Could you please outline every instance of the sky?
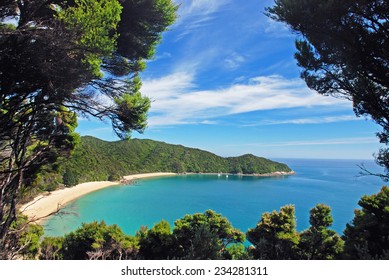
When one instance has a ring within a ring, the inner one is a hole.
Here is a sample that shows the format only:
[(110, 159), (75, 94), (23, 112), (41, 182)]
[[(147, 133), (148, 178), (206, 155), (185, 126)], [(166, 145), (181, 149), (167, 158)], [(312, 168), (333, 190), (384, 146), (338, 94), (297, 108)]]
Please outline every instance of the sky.
[[(350, 101), (320, 95), (309, 89), (300, 77), (300, 70), (294, 58), (296, 36), (283, 24), (273, 21), (264, 15), (265, 7), (272, 6), (274, 0), (176, 0), (180, 6), (176, 23), (165, 32), (159, 45), (154, 59), (147, 62), (147, 68), (141, 76), (143, 81), (142, 94), (149, 97), (152, 101), (148, 117), (148, 126), (143, 134), (133, 133), (132, 138), (151, 139), (206, 150), (221, 156), (236, 156), (248, 153), (273, 159), (284, 158), (373, 159), (373, 154), (379, 150), (380, 146), (375, 135), (379, 130), (379, 126), (369, 119), (355, 117)], [(107, 141), (118, 140), (109, 124), (95, 120), (80, 118), (77, 131), (82, 135), (91, 135)]]

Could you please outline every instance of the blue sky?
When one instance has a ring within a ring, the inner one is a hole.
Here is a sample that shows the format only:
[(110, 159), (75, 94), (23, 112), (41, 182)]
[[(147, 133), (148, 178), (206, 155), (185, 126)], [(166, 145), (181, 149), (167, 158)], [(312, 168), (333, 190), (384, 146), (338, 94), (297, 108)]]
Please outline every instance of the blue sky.
[[(148, 67), (142, 75), (143, 82), (142, 93), (153, 100), (148, 119), (148, 127), (144, 134), (133, 133), (133, 138), (145, 138), (207, 150), (222, 156), (234, 156), (249, 153), (270, 158), (324, 158), (373, 159), (372, 154), (378, 151), (379, 145), (375, 134), (380, 128), (370, 120), (355, 117), (350, 101), (323, 96), (311, 91), (299, 77), (300, 70), (293, 57), (295, 36), (282, 24), (272, 21), (263, 14), (265, 6), (272, 6), (273, 0), (248, 0), (244, 1), (232, 0), (177, 0), (181, 5), (178, 12), (179, 16), (178, 20), (163, 36), (154, 60), (148, 62)], [(78, 131), (81, 135), (91, 135), (106, 140), (117, 140), (109, 124), (93, 120), (80, 119)]]

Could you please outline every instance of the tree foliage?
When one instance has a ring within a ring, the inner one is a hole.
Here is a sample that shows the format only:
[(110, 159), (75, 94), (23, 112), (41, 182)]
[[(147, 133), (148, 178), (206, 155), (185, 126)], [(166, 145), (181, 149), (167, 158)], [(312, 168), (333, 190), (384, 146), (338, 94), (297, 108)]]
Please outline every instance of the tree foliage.
[(62, 248), (64, 240), (64, 237), (45, 237), (41, 243), (40, 248), (40, 250), (39, 259), (46, 260), (61, 260), (63, 259)]
[(150, 230), (145, 229), (138, 232), (139, 244), (139, 258), (150, 260), (156, 260), (167, 259), (172, 258), (172, 246), (173, 238), (172, 231), (170, 225), (167, 221), (163, 220), (162, 221), (153, 226)]
[(275, 260), (286, 259), (295, 259), (297, 255), (297, 246), (299, 242), (299, 235), (296, 229), (295, 209), (293, 205), (288, 205), (281, 208), (279, 212), (275, 211), (271, 212), (265, 212), (258, 223), (255, 228), (249, 229), (246, 234), (247, 238), (255, 247), (250, 251), (254, 258), (259, 259), (271, 259)]
[(294, 214), (295, 210), (293, 205), (285, 206), (281, 208), (279, 212), (274, 211), (271, 213), (267, 212), (262, 215), (261, 219), (255, 228), (249, 230), (246, 234), (248, 240), (255, 246), (248, 251), (255, 259), (335, 259), (343, 252), (344, 244), (339, 235), (334, 231), (328, 228), (332, 225), (333, 221), (330, 206), (319, 204), (310, 210), (310, 227), (299, 234), (296, 230), (296, 223)]
[[(5, 250), (3, 242), (12, 223), (16, 217), (16, 207), (19, 195), (23, 186), (29, 186), (41, 166), (54, 162), (61, 156), (68, 155), (77, 142), (78, 137), (74, 132), (76, 121), (76, 114), (111, 120), (114, 130), (120, 138), (127, 138), (131, 130), (144, 131), (146, 124), (146, 114), (151, 102), (140, 94), (141, 82), (138, 75), (145, 67), (145, 59), (150, 59), (163, 31), (175, 20), (176, 7), (171, 0), (70, 0), (53, 0), (15, 1), (7, 0), (0, 3), (0, 178), (0, 249)], [(10, 18), (13, 22), (7, 23)]]
[(245, 238), (244, 234), (239, 230), (233, 227), (227, 218), (208, 209), (205, 213), (198, 213), (191, 215), (187, 215), (183, 218), (176, 221), (173, 233), (174, 239), (174, 256), (185, 259), (223, 259), (226, 252), (226, 248), (231, 244), (244, 242)]
[(77, 260), (92, 259), (108, 260), (113, 259), (117, 260), (124, 259), (131, 259), (131, 256), (134, 255), (137, 250), (136, 242), (134, 238), (124, 234), (120, 228), (116, 225), (109, 226), (102, 222), (98, 223), (93, 221), (93, 223), (83, 224), (80, 228), (64, 237), (62, 248), (63, 259)]
[(211, 210), (207, 210), (206, 212), (189, 215), (175, 221), (173, 232), (166, 221), (162, 221), (149, 230), (145, 229), (138, 232), (139, 242), (139, 257), (143, 259), (187, 259), (191, 260), (210, 259), (230, 259), (234, 257), (238, 258), (244, 256), (244, 248), (239, 247), (229, 250), (230, 246), (234, 244), (243, 246), (244, 239), (244, 234), (232, 226), (228, 220), (220, 214), (218, 214)]
[[(382, 127), (382, 131), (378, 135), (381, 143), (389, 144), (389, 31), (389, 2), (384, 0), (275, 0), (275, 5), (267, 9), (267, 14), (273, 19), (285, 23), (300, 36), (296, 43), (297, 50), (295, 57), (302, 70), (301, 75), (309, 87), (324, 95), (329, 95), (348, 99), (352, 101), (354, 110), (357, 116), (369, 116)], [(389, 149), (382, 149), (377, 157), (377, 161), (386, 168), (386, 179), (389, 175)]]
[[(163, 220), (155, 225), (150, 229), (143, 227), (138, 231), (134, 237), (123, 233), (117, 225), (108, 226), (103, 222), (85, 223), (75, 231), (62, 237), (45, 237), (40, 246), (40, 259), (74, 259), (78, 260), (87, 259), (144, 259), (148, 260), (173, 259), (238, 259), (246, 256), (242, 243), (245, 239), (244, 234), (232, 226), (227, 219), (211, 210), (186, 216), (176, 221), (173, 231), (168, 222)], [(228, 246), (233, 244), (237, 246)]]
[(310, 221), (311, 227), (300, 234), (299, 249), (300, 258), (309, 260), (316, 259), (335, 259), (343, 250), (344, 243), (337, 233), (329, 228), (332, 224), (333, 220), (330, 206), (319, 204), (310, 210)]
[(87, 50), (83, 56), (82, 61), (93, 76), (97, 78), (102, 78), (103, 74), (101, 71), (102, 58), (111, 56), (115, 50), (118, 34), (116, 31), (120, 20), (120, 16), (122, 11), (122, 7), (118, 1), (106, 0), (95, 1), (87, 0), (75, 0), (75, 5), (62, 9), (57, 5), (58, 12), (56, 18), (65, 25), (67, 29), (73, 32), (75, 31), (79, 33), (74, 43), (74, 47), (83, 48)]
[(17, 219), (11, 224), (9, 233), (4, 240), (4, 244), (7, 250), (0, 250), (0, 259), (34, 259), (38, 256), (40, 249), (40, 242), (42, 237), (44, 233), (43, 227), (39, 225), (27, 223), (28, 217), (23, 215), (19, 215)]
[(344, 232), (345, 248), (345, 258), (350, 259), (389, 259), (389, 187), (383, 187), (379, 193), (368, 196), (366, 195), (362, 197), (358, 203), (361, 209), (355, 210), (355, 216), (351, 223), (346, 225), (346, 228)]
[(235, 247), (229, 251), (230, 245), (241, 245), (245, 238), (243, 233), (232, 226), (228, 220), (220, 214), (218, 214), (211, 210), (208, 210), (203, 213), (189, 214), (182, 218), (175, 221), (173, 230), (172, 231), (168, 222), (162, 221), (154, 226), (149, 230), (143, 228), (137, 234), (139, 241), (139, 253), (138, 257), (142, 259), (187, 259), (191, 260), (210, 259), (231, 259), (234, 257), (238, 258), (244, 256), (244, 247)]

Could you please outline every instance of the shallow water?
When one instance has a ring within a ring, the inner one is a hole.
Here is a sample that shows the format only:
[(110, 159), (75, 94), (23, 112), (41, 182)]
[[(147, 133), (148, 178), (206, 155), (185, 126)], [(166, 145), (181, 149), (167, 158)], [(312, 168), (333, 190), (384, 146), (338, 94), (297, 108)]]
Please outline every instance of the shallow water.
[[(150, 227), (165, 218), (173, 227), (174, 221), (189, 213), (203, 212), (208, 209), (212, 209), (228, 218), (234, 226), (245, 232), (256, 225), (263, 212), (277, 210), (284, 205), (294, 204), (296, 208), (297, 226), (298, 230), (303, 230), (309, 226), (309, 210), (320, 202), (331, 206), (334, 219), (333, 229), (341, 234), (345, 227), (346, 223), (352, 221), (354, 209), (358, 207), (357, 203), (362, 195), (377, 193), (384, 184), (378, 177), (368, 176), (359, 176), (360, 170), (358, 166), (363, 161), (347, 160), (317, 160), (285, 159), (280, 161), (287, 163), (296, 173), (296, 175), (281, 177), (260, 177), (229, 175), (227, 179), (226, 175), (182, 175), (139, 180), (135, 185), (110, 187), (87, 195), (73, 202), (63, 209), (64, 215), (58, 215), (48, 220), (45, 226), (46, 235), (51, 236), (62, 235), (78, 228), (82, 222), (87, 222), (104, 220), (108, 224), (117, 224), (128, 234), (134, 234), (143, 225)], [(381, 170), (371, 161), (364, 161), (365, 166), (376, 172)]]

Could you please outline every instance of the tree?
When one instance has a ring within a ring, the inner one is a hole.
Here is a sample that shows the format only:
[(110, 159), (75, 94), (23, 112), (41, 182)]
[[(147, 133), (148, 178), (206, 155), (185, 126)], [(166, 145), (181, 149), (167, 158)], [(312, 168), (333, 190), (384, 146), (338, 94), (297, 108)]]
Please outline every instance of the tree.
[(297, 246), (299, 242), (299, 235), (296, 230), (295, 209), (293, 205), (281, 207), (280, 212), (274, 211), (272, 213), (266, 212), (262, 214), (261, 219), (257, 224), (255, 228), (249, 229), (246, 234), (247, 238), (254, 246), (250, 252), (255, 259), (268, 259), (272, 260), (287, 259), (296, 259)]
[(172, 232), (170, 226), (168, 222), (163, 220), (155, 225), (149, 230), (143, 232), (141, 231), (139, 235), (139, 257), (147, 260), (151, 260), (156, 259), (156, 260), (167, 259), (172, 258), (171, 252), (172, 248), (172, 239), (173, 241)]
[[(147, 111), (150, 105), (150, 100), (140, 94), (141, 82), (138, 73), (145, 68), (145, 59), (151, 58), (164, 30), (175, 21), (175, 12), (177, 8), (171, 0), (70, 0), (52, 0), (18, 1), (7, 0), (0, 3), (0, 181), (0, 250), (5, 250), (5, 240), (12, 222), (16, 219), (19, 194), (22, 187), (27, 185), (42, 166), (56, 161), (58, 157), (67, 155), (76, 145), (78, 137), (74, 130), (76, 123), (76, 114), (111, 120), (114, 131), (121, 138), (128, 138), (132, 129), (141, 132), (145, 129)], [(14, 23), (6, 22), (12, 18)]]
[(311, 227), (300, 234), (300, 241), (298, 246), (300, 250), (301, 258), (310, 260), (315, 259), (334, 259), (342, 252), (344, 243), (338, 234), (334, 231), (328, 228), (332, 225), (333, 221), (330, 206), (319, 204), (310, 210), (310, 221)]
[(39, 259), (44, 260), (63, 260), (62, 247), (64, 239), (63, 237), (45, 237), (41, 243), (40, 246), (40, 250)]
[(232, 244), (231, 246), (227, 247), (226, 251), (225, 258), (229, 260), (249, 260), (250, 258), (248, 252), (243, 244)]
[(44, 231), (42, 226), (36, 224), (28, 223), (28, 217), (23, 215), (19, 215), (17, 219), (11, 224), (9, 234), (5, 240), (5, 244), (9, 249), (4, 251), (0, 250), (0, 259), (19, 259), (22, 257), (25, 259), (34, 259), (38, 256), (40, 245), (40, 240), (43, 235)]
[(198, 259), (202, 260), (207, 259), (222, 259), (226, 258), (230, 259), (234, 257), (238, 258), (244, 256), (244, 247), (235, 247), (229, 251), (229, 245), (234, 244), (240, 244), (244, 241), (244, 237), (243, 233), (233, 227), (227, 219), (211, 210), (208, 210), (204, 213), (198, 213), (191, 215), (187, 215), (181, 219), (175, 221), (175, 226), (172, 233), (169, 223), (164, 220), (154, 226), (149, 230), (142, 228), (137, 234), (139, 241), (139, 252), (138, 256), (143, 259)]
[(350, 224), (347, 224), (344, 232), (345, 248), (345, 258), (350, 259), (389, 259), (389, 187), (383, 187), (378, 193), (370, 196), (364, 195), (358, 203), (361, 208), (354, 211), (355, 216)]
[[(285, 23), (300, 36), (296, 43), (297, 50), (295, 57), (302, 70), (301, 76), (310, 88), (321, 94), (344, 98), (352, 101), (355, 114), (359, 116), (369, 116), (383, 128), (378, 136), (381, 143), (389, 145), (389, 51), (389, 16), (389, 2), (384, 0), (275, 0), (275, 5), (267, 10), (267, 15), (273, 19)], [(376, 158), (377, 162), (386, 168), (386, 173), (383, 177), (389, 180), (389, 149), (385, 148), (380, 150)]]
[(78, 184), (79, 182), (78, 177), (79, 179), (79, 176), (75, 170), (68, 168), (66, 168), (64, 173), (62, 177), (63, 181), (63, 184), (66, 186), (74, 186)]
[(62, 246), (63, 258), (71, 260), (99, 259), (106, 260), (113, 260), (130, 259), (137, 254), (137, 241), (132, 237), (125, 235), (117, 225), (113, 225), (109, 226), (104, 223), (106, 222), (94, 222), (92, 223), (85, 223), (75, 231), (67, 235), (65, 235)]
[(243, 233), (232, 226), (228, 219), (219, 214), (218, 214), (211, 210), (208, 210), (203, 213), (198, 213), (191, 215), (187, 215), (183, 218), (176, 221), (173, 233), (174, 258), (191, 259), (223, 259), (226, 252), (226, 248), (231, 244), (244, 242), (245, 238)]

